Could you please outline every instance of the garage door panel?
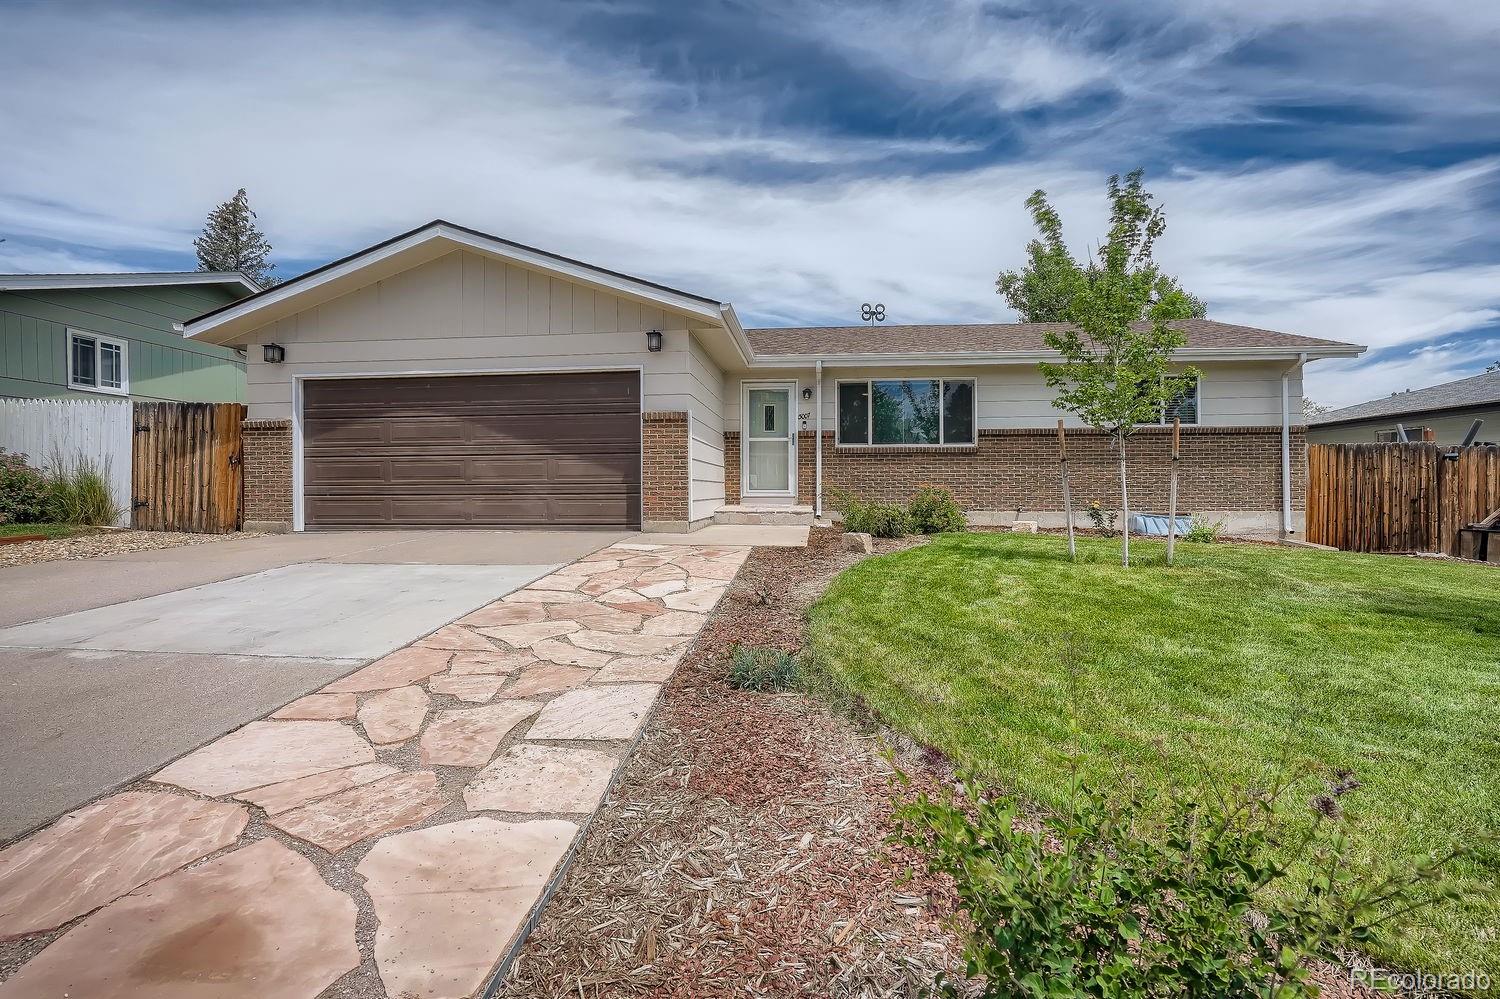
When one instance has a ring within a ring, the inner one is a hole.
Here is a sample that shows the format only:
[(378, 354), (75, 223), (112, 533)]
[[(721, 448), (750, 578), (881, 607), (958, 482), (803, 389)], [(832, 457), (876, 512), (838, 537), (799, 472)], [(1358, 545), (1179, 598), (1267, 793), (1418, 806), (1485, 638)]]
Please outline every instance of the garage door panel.
[(634, 371), (569, 375), (473, 376), (308, 381), (303, 394), (304, 518), (309, 527), (430, 526), (637, 526), (641, 517), (639, 376)]

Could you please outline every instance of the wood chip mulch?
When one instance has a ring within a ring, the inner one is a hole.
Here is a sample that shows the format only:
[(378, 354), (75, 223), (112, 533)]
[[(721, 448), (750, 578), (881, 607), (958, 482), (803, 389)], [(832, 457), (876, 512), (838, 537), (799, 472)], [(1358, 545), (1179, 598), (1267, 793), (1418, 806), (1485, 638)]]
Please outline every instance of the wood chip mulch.
[(257, 536), (253, 534), (216, 535), (128, 530), (105, 530), (101, 532), (56, 539), (23, 542), (0, 547), (0, 567), (59, 560), (74, 560), (94, 558), (102, 556), (172, 548), (185, 545), (199, 544), (231, 537)]
[[(961, 972), (961, 943), (947, 928), (953, 900), (941, 885), (903, 880), (908, 860), (886, 843), (893, 800), (898, 792), (884, 738), (800, 695), (750, 693), (731, 688), (725, 681), (729, 649), (736, 642), (795, 650), (804, 642), (804, 612), (837, 572), (863, 557), (843, 549), (838, 531), (816, 530), (807, 549), (756, 549), (678, 670), (641, 742), (515, 964), (502, 995), (534, 997), (836, 997), (915, 996), (942, 971)], [(942, 762), (905, 745), (895, 757), (917, 784), (935, 786), (951, 778)], [(883, 551), (912, 542), (885, 542)]]

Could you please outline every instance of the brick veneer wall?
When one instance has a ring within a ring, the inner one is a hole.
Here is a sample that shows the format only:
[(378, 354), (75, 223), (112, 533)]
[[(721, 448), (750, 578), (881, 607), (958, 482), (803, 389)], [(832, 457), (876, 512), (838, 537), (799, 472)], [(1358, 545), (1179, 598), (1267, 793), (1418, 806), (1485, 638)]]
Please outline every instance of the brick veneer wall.
[(689, 519), (689, 447), (688, 416), (687, 412), (646, 412), (642, 417), (643, 521), (649, 524), (680, 525), (685, 529)]
[[(980, 430), (977, 446), (932, 448), (836, 448), (833, 431), (823, 433), (823, 480), (825, 501), (833, 508), (832, 491), (839, 488), (861, 498), (905, 502), (919, 485), (929, 483), (949, 488), (966, 511), (1061, 511), (1062, 503), (1055, 428)], [(1179, 508), (1185, 511), (1279, 511), (1281, 504), (1280, 427), (1191, 427), (1183, 430), (1179, 485)], [(1106, 435), (1090, 429), (1068, 430), (1070, 482), (1077, 509), (1097, 499), (1107, 506), (1119, 506), (1117, 459)], [(1127, 445), (1132, 509), (1166, 509), (1171, 430), (1150, 428), (1139, 431)], [(1306, 429), (1293, 427), (1291, 438), (1292, 493), (1294, 510), (1301, 507), (1305, 489)], [(814, 433), (799, 434), (798, 471), (799, 503), (813, 502)], [(739, 492), (738, 433), (725, 433), (726, 502), (737, 502)]]
[(247, 420), (242, 423), (242, 454), (244, 481), (244, 518), (246, 530), (291, 530), (293, 518), (292, 450), (292, 429), (290, 420)]

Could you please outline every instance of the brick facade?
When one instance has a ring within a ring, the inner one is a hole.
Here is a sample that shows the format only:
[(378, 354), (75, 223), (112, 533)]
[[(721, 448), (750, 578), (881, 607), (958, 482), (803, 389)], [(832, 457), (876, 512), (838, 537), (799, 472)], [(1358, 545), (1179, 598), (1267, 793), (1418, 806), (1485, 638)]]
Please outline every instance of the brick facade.
[[(981, 430), (976, 447), (836, 448), (833, 432), (824, 432), (823, 467), (824, 500), (834, 508), (833, 491), (841, 489), (861, 498), (905, 502), (921, 483), (947, 487), (966, 510), (1006, 513), (1055, 512), (1062, 509), (1055, 428)], [(1280, 427), (1184, 427), (1179, 482), (1179, 508), (1185, 512), (1210, 511), (1271, 512), (1281, 509)], [(1068, 430), (1070, 484), (1077, 509), (1096, 499), (1110, 508), (1119, 506), (1117, 458), (1105, 434), (1087, 429)], [(1139, 430), (1127, 446), (1132, 509), (1166, 510), (1171, 431), (1159, 427)], [(798, 503), (813, 503), (815, 434), (802, 432), (798, 442)], [(1306, 429), (1293, 427), (1291, 438), (1292, 496), (1294, 509), (1301, 509), (1305, 487)], [(726, 503), (739, 501), (739, 434), (725, 433)]]
[(242, 423), (242, 442), (244, 481), (244, 521), (247, 530), (291, 530), (293, 521), (292, 444), (291, 420), (247, 420)]
[(680, 526), (685, 531), (689, 521), (689, 437), (688, 414), (684, 412), (647, 412), (642, 415), (642, 464), (643, 520), (645, 524)]

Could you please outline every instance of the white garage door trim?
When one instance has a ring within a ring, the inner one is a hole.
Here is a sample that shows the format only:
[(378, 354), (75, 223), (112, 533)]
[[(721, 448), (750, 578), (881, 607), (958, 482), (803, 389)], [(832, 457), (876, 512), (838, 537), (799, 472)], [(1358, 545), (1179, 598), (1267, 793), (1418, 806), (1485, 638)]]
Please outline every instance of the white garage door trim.
[[(521, 374), (559, 374), (601, 372), (635, 372), (640, 380), (639, 393), (641, 413), (645, 413), (644, 365), (585, 366), (552, 366), (385, 371), (350, 371), (297, 374), (292, 377), (292, 444), (293, 532), (304, 532), (303, 435), (303, 382), (311, 380), (366, 379)], [(641, 463), (642, 502), (644, 506), (644, 446), (637, 460)]]

